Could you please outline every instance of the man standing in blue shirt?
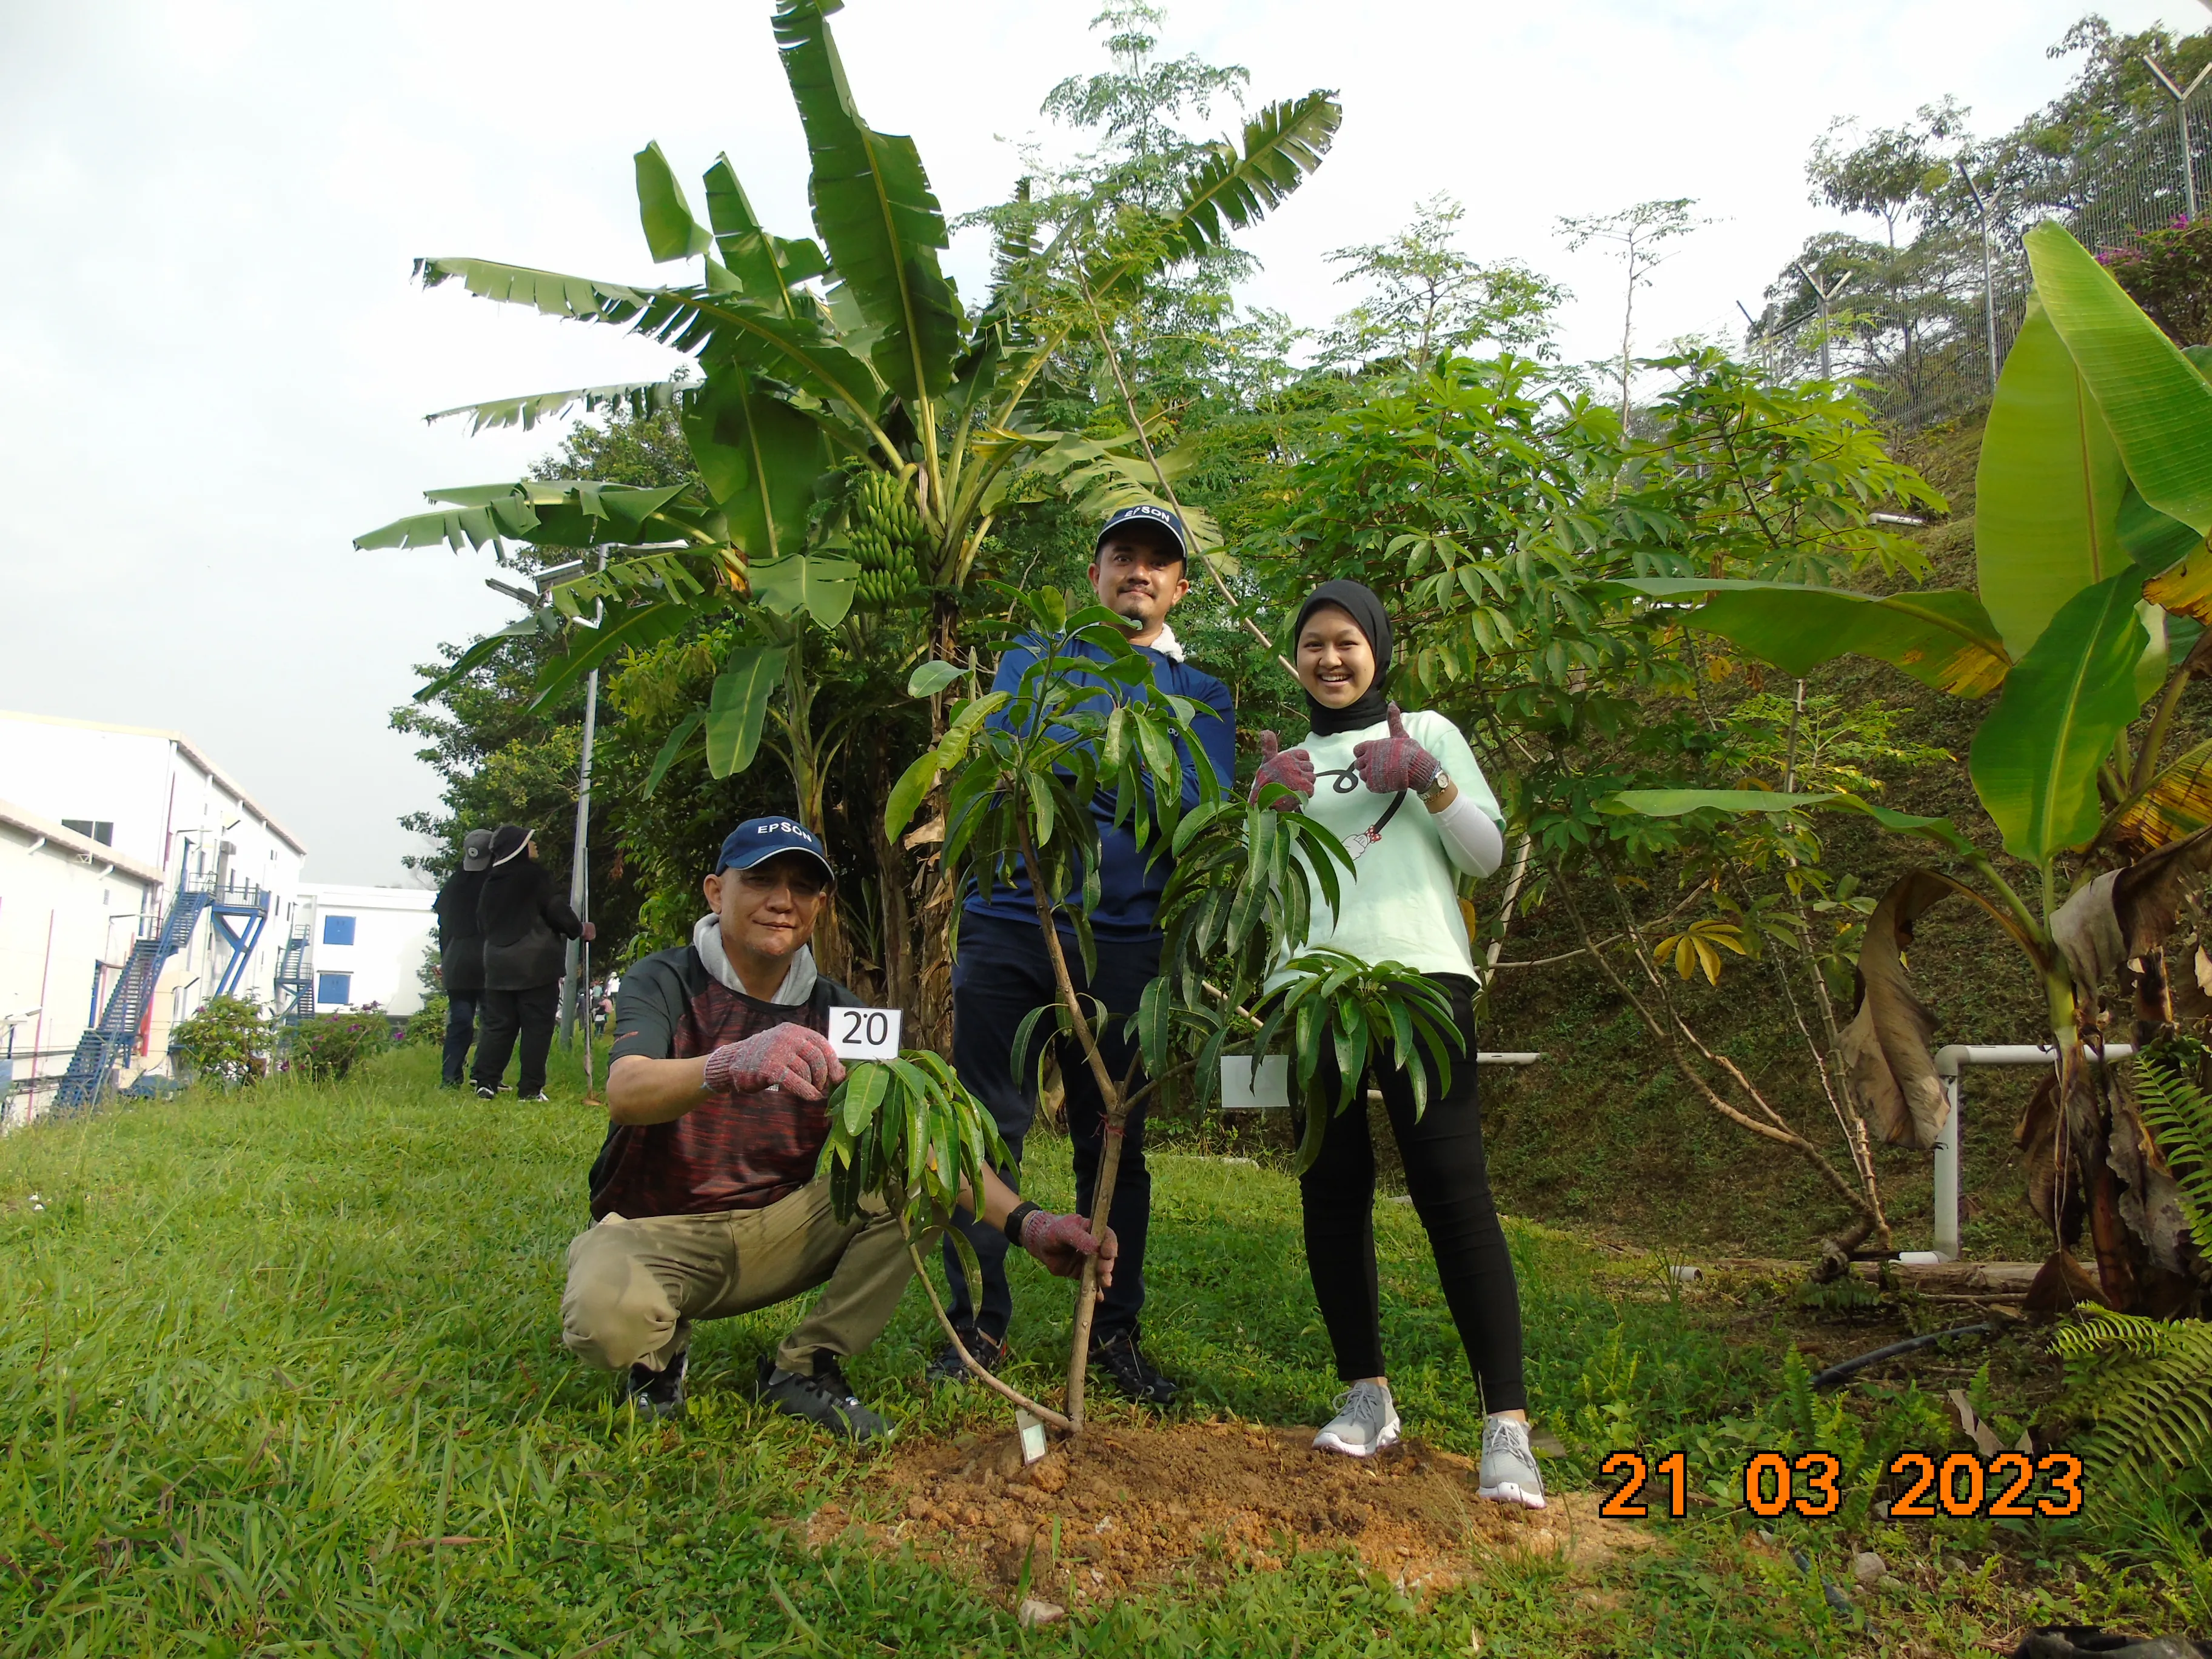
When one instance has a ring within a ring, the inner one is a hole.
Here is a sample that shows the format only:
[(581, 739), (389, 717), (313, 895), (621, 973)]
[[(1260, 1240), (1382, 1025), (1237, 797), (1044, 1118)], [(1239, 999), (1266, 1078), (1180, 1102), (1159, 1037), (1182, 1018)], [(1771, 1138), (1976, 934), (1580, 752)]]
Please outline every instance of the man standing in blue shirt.
[[(953, 1064), (963, 1085), (988, 1108), (1017, 1162), (1035, 1112), (1036, 1046), (1017, 1066), (1010, 1049), (1023, 1018), (1056, 994), (1028, 883), (969, 892), (961, 917), (953, 987)], [(1173, 513), (1140, 505), (1115, 513), (1101, 532), (1088, 575), (1099, 601), (1134, 626), (1130, 641), (1151, 659), (1156, 687), (1200, 705), (1193, 727), (1217, 777), (1225, 785), (1234, 774), (1234, 710), (1226, 687), (1185, 663), (1166, 616), (1190, 591), (1185, 528)], [(1064, 951), (1078, 992), (1100, 1000), (1112, 1018), (1093, 1023), (1109, 1072), (1123, 1076), (1134, 1050), (1121, 1027), (1158, 971), (1162, 939), (1154, 917), (1173, 865), (1159, 840), (1140, 851), (1131, 827), (1113, 823), (1114, 796), (1102, 792), (1091, 803), (1101, 843), (1100, 902), (1091, 916), (1097, 969), (1086, 981), (1072, 927), (1062, 926)], [(1110, 1224), (1121, 1244), (1115, 1274), (1096, 1313), (1090, 1357), (1120, 1393), (1145, 1403), (1170, 1404), (1177, 1386), (1148, 1364), (1139, 1346), (1139, 1317), (1145, 1296), (1143, 1264), (1151, 1196), (1140, 1107), (1128, 1116), (1110, 1211)], [(988, 1227), (968, 1227), (982, 1271), (980, 1294), (973, 1296), (952, 1244), (945, 1246), (953, 1321), (976, 1360), (996, 1369), (1012, 1307), (1005, 1267), (1007, 1241)], [(1073, 1148), (1079, 1212), (1089, 1214), (1103, 1142), (1104, 1113), (1096, 1083), (1073, 1041), (1055, 1038)], [(1036, 655), (1018, 646), (1000, 660), (993, 689), (1014, 691)], [(966, 1374), (957, 1350), (948, 1344), (929, 1369), (933, 1379), (956, 1380)], [(1195, 758), (1182, 750), (1183, 807), (1200, 800)], [(1018, 1189), (1018, 1168), (1000, 1172)], [(1103, 679), (1097, 707), (1112, 696)], [(1045, 1021), (1032, 1044), (1047, 1041)]]

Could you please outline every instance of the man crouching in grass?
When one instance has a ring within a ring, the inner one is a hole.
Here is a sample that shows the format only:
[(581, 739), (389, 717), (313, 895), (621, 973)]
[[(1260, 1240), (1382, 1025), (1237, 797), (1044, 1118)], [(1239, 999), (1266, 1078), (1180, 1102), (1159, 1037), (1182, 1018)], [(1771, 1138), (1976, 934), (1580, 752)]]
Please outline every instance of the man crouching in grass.
[[(687, 1352), (695, 1322), (738, 1316), (824, 1286), (821, 1298), (774, 1353), (759, 1358), (756, 1399), (863, 1443), (890, 1431), (890, 1424), (854, 1395), (841, 1366), (878, 1336), (891, 1318), (914, 1269), (896, 1217), (872, 1198), (850, 1222), (838, 1222), (817, 1164), (829, 1130), (825, 1094), (846, 1075), (826, 1036), (830, 1009), (860, 1000), (817, 971), (809, 944), (836, 880), (821, 841), (793, 820), (769, 817), (744, 822), (726, 839), (702, 889), (713, 913), (697, 921), (690, 945), (647, 956), (623, 978), (607, 1091), (611, 1130), (589, 1176), (593, 1225), (571, 1243), (562, 1311), (564, 1344), (587, 1364), (623, 1373), (622, 1396), (641, 1413), (661, 1418), (682, 1413)], [(1083, 1217), (1053, 1214), (1023, 1200), (986, 1169), (981, 1215), (1057, 1275), (1074, 1277), (1091, 1253), (1101, 1257), (1101, 1291), (1110, 1279), (1115, 1239), (1094, 1240)]]

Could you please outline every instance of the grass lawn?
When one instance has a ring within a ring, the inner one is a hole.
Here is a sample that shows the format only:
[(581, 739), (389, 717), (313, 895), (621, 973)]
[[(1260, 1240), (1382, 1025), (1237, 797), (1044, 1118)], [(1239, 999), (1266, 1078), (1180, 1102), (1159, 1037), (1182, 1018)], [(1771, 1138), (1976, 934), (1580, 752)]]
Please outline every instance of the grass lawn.
[[(638, 1431), (556, 1340), (562, 1249), (586, 1218), (584, 1175), (602, 1127), (570, 1077), (565, 1103), (485, 1106), (434, 1089), (434, 1054), (410, 1049), (334, 1086), (272, 1083), (230, 1098), (198, 1093), (21, 1131), (0, 1144), (0, 1655), (487, 1654), (1644, 1654), (1986, 1653), (2038, 1621), (2212, 1630), (2212, 1571), (2191, 1528), (2154, 1498), (2127, 1504), (2094, 1485), (2075, 1521), (1885, 1522), (1874, 1468), (1899, 1447), (1961, 1445), (1939, 1407), (1943, 1389), (1963, 1385), (2008, 1439), (2048, 1411), (2057, 1378), (2033, 1335), (1917, 1359), (1834, 1397), (1806, 1395), (1795, 1348), (1825, 1364), (1956, 1310), (1804, 1306), (1786, 1286), (1725, 1276), (1674, 1291), (1661, 1263), (1516, 1224), (1534, 1414), (1567, 1448), (1547, 1467), (1555, 1489), (1594, 1486), (1606, 1449), (1686, 1450), (1695, 1498), (1685, 1522), (1651, 1522), (1658, 1546), (1589, 1563), (1471, 1550), (1457, 1587), (1411, 1599), (1342, 1553), (1297, 1553), (1276, 1570), (1226, 1561), (1036, 1632), (1017, 1627), (1005, 1584), (963, 1579), (848, 1535), (810, 1548), (806, 1518), (826, 1504), (860, 1516), (890, 1499), (877, 1465), (746, 1402), (752, 1358), (788, 1325), (788, 1308), (702, 1328), (688, 1421)], [(1286, 1425), (1319, 1421), (1337, 1387), (1304, 1273), (1294, 1185), (1281, 1170), (1169, 1154), (1158, 1158), (1148, 1346), (1189, 1388), (1178, 1417)], [(1408, 1434), (1448, 1451), (1479, 1453), (1480, 1412), (1410, 1209), (1378, 1206), (1391, 1375)], [(850, 1368), (862, 1394), (903, 1421), (902, 1441), (1000, 1433), (1006, 1414), (977, 1389), (924, 1395), (921, 1368), (937, 1341), (924, 1299), (912, 1290), (886, 1340)], [(1759, 1521), (1742, 1509), (1737, 1468), (1755, 1449), (1832, 1449), (1844, 1466), (1846, 1499), (1835, 1519)], [(1014, 1347), (1032, 1391), (1053, 1388), (1068, 1315), (1066, 1290), (1018, 1260)], [(1048, 1203), (1068, 1197), (1065, 1144), (1036, 1139), (1027, 1185)], [(1875, 1550), (1889, 1571), (1874, 1589), (1855, 1589), (1853, 1553)]]

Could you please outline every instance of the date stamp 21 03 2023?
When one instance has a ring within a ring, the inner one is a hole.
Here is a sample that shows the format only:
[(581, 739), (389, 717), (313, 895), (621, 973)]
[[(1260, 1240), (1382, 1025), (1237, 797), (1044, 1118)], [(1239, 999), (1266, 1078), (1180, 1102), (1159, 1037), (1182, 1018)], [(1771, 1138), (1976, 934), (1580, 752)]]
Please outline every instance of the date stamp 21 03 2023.
[[(2036, 1458), (2021, 1451), (1934, 1453), (1905, 1449), (1892, 1458), (1886, 1473), (1897, 1483), (1886, 1509), (1889, 1519), (2068, 1517), (2080, 1513), (2086, 1500), (2081, 1460), (2069, 1452), (2051, 1452)], [(1776, 1518), (1789, 1511), (1810, 1520), (1835, 1516), (1843, 1504), (1841, 1461), (1831, 1453), (1815, 1450), (1794, 1455), (1778, 1451), (1756, 1452), (1741, 1466), (1739, 1488), (1745, 1508), (1761, 1518)], [(1678, 1450), (1653, 1460), (1638, 1452), (1621, 1449), (1606, 1456), (1600, 1474), (1614, 1484), (1599, 1512), (1615, 1519), (1685, 1518), (1692, 1487), (1686, 1454)]]

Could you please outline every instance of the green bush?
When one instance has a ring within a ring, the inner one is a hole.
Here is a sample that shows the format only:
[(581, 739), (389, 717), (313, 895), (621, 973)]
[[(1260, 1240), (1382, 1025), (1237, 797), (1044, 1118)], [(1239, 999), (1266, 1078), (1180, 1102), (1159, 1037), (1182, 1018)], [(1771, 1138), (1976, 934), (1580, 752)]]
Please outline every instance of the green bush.
[(2130, 246), (2100, 250), (2097, 257), (2131, 298), (2180, 346), (2199, 345), (2212, 340), (2212, 217), (2189, 221), (2179, 216), (2166, 228), (2139, 233)]
[(424, 1046), (441, 1047), (449, 1012), (449, 999), (444, 993), (439, 993), (429, 997), (417, 1012), (408, 1018), (401, 1041), (407, 1047)]
[(344, 1079), (358, 1061), (385, 1050), (391, 1043), (391, 1020), (380, 1009), (372, 1004), (359, 1009), (334, 1011), (297, 1026), (291, 1034), (286, 1068), (313, 1080), (335, 1080)]
[(217, 996), (209, 999), (192, 1016), (173, 1027), (168, 1048), (182, 1066), (202, 1079), (228, 1089), (255, 1081), (266, 1073), (270, 1028), (258, 1003), (240, 997)]

